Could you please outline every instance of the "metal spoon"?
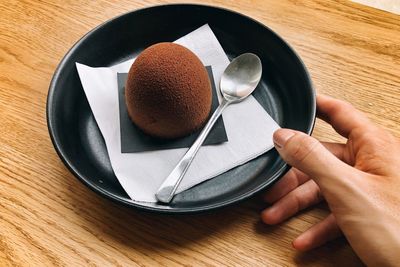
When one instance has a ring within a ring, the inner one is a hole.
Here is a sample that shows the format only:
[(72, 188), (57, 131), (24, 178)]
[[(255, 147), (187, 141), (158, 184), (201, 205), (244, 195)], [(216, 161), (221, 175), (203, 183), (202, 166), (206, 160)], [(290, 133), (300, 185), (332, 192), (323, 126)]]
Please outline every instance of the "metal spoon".
[(260, 81), (262, 73), (262, 65), (259, 57), (251, 53), (245, 53), (232, 60), (232, 61), (225, 70), (221, 78), (220, 85), (220, 89), (223, 96), (223, 99), (219, 106), (215, 111), (205, 126), (196, 140), (169, 175), (158, 190), (155, 196), (160, 202), (169, 203), (172, 199), (177, 188), (189, 167), (195, 156), (201, 146), (215, 123), (226, 107), (230, 104), (239, 102), (243, 100), (252, 93)]

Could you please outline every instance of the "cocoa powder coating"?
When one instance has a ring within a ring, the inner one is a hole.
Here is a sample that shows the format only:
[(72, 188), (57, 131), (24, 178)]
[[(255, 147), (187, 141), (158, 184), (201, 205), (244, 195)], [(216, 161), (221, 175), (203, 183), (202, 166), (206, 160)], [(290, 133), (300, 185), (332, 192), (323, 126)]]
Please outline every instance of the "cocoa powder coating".
[(132, 121), (147, 134), (157, 137), (170, 139), (185, 136), (200, 128), (205, 122), (209, 115), (211, 107), (212, 99), (211, 84), (206, 70), (202, 63), (196, 55), (188, 49), (180, 45), (172, 43), (159, 43), (149, 47), (142, 52), (131, 66), (126, 83), (125, 96), (128, 113)]

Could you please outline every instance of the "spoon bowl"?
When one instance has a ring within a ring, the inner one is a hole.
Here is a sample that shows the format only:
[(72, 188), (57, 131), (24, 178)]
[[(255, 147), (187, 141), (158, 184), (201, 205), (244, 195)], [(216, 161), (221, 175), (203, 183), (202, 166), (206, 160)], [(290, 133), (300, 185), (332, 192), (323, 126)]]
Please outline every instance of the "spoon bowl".
[(246, 53), (239, 56), (232, 60), (232, 61), (225, 70), (221, 78), (220, 83), (220, 89), (223, 96), (226, 100), (233, 102), (238, 102), (244, 99), (252, 93), (258, 84), (261, 78), (262, 74), (262, 66), (260, 58), (256, 55), (252, 53)]

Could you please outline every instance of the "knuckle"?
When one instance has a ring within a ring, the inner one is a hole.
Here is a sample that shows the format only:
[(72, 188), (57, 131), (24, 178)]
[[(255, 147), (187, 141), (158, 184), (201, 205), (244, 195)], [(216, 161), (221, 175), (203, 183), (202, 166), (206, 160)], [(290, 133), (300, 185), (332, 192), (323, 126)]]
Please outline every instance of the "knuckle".
[(355, 110), (355, 107), (351, 104), (348, 102), (344, 100), (339, 100), (340, 105), (337, 106), (341, 107), (342, 110), (347, 111), (351, 110)]
[(365, 145), (363, 144), (368, 144), (369, 151), (370, 150), (374, 152), (384, 151), (388, 149), (393, 145), (393, 141), (389, 133), (380, 129), (371, 128), (366, 130), (367, 129), (356, 128), (358, 129), (354, 129), (354, 133), (351, 134), (351, 138), (356, 139), (357, 139), (360, 144)]
[(304, 205), (304, 201), (302, 197), (298, 194), (293, 194), (292, 197), (293, 200), (292, 200), (294, 204), (294, 208), (293, 212), (296, 213), (303, 209)]
[(301, 190), (298, 190), (296, 194), (293, 196), (296, 203), (297, 212), (298, 211), (302, 210), (320, 202), (323, 198), (319, 188), (314, 181), (310, 181), (305, 184), (301, 186)]
[(304, 134), (298, 134), (298, 135), (288, 141), (289, 143), (287, 146), (288, 155), (291, 162), (300, 163), (304, 162), (310, 154), (314, 152), (317, 148), (319, 144), (319, 142), (315, 139)]
[(343, 100), (336, 99), (337, 103), (336, 103), (330, 107), (331, 109), (331, 113), (334, 114), (344, 114), (352, 111), (355, 109), (350, 103)]

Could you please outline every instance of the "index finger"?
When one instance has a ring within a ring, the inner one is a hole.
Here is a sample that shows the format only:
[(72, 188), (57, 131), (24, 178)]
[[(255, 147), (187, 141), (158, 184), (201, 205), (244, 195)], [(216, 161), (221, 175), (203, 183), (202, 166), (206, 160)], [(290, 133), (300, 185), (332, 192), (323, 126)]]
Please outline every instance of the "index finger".
[(332, 125), (332, 126), (341, 136), (348, 137), (350, 133), (353, 129), (360, 128), (364, 128), (367, 130), (373, 126), (372, 122), (368, 119), (366, 115), (347, 102), (340, 100), (324, 95), (319, 94), (317, 97), (317, 117), (323, 120)]

